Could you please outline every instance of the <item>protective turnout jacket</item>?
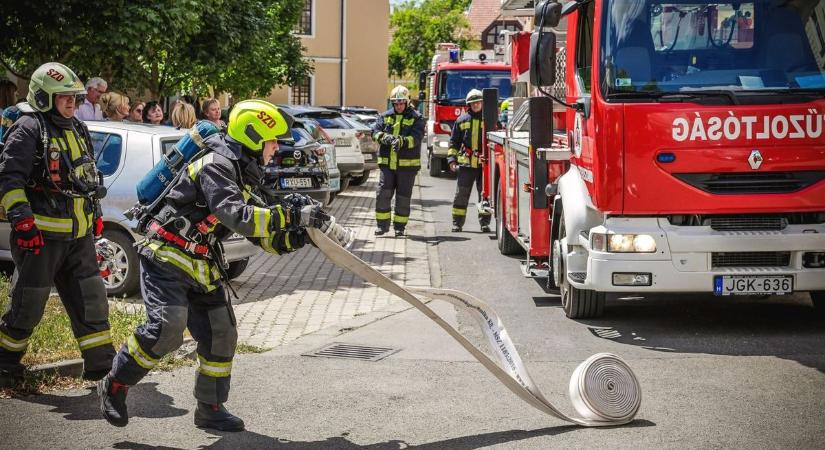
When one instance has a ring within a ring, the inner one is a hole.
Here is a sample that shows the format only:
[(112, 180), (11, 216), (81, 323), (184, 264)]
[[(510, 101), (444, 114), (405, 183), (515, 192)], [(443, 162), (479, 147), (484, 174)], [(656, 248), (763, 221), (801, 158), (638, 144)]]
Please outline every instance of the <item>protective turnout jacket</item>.
[[(93, 165), (94, 155), (88, 130), (82, 122), (73, 118), (67, 119), (54, 112), (38, 113), (46, 127), (47, 149), (43, 149), (43, 131), (40, 122), (34, 114), (28, 114), (19, 118), (9, 130), (0, 158), (0, 210), (12, 224), (27, 218), (33, 218), (37, 227), (47, 239), (71, 240), (84, 237), (89, 234), (99, 209), (93, 192), (100, 180)], [(88, 181), (81, 186), (74, 179), (82, 179)], [(67, 195), (60, 191), (71, 193)]]
[[(154, 216), (155, 227), (161, 226), (163, 230), (152, 229), (152, 221), (147, 231), (147, 238), (139, 244), (141, 254), (172, 266), (194, 279), (208, 292), (214, 290), (221, 274), (216, 265), (222, 258), (214, 253), (218, 247), (218, 243), (234, 233), (242, 235), (268, 252), (278, 253), (273, 246), (273, 239), (282, 239), (281, 247), (290, 249), (289, 234), (283, 232), (289, 219), (280, 206), (270, 207), (249, 202), (263, 175), (257, 162), (241, 151), (241, 145), (217, 133), (204, 140), (209, 152), (191, 161), (184, 173), (161, 202), (165, 203)], [(185, 245), (179, 241), (171, 243), (167, 233), (173, 233), (186, 240)]]
[(481, 112), (476, 114), (469, 111), (461, 115), (454, 124), (450, 141), (450, 148), (448, 152), (448, 163), (456, 162), (461, 166), (476, 168), (480, 167), (479, 159), (482, 154), (483, 121)]
[(398, 149), (382, 143), (379, 150), (378, 166), (386, 166), (392, 170), (412, 170), (417, 171), (420, 167), (420, 151), (421, 141), (424, 135), (425, 122), (422, 116), (414, 109), (408, 106), (402, 114), (396, 114), (393, 108), (381, 114), (372, 127), (374, 140), (380, 143), (382, 138), (387, 134), (401, 137), (401, 142)]

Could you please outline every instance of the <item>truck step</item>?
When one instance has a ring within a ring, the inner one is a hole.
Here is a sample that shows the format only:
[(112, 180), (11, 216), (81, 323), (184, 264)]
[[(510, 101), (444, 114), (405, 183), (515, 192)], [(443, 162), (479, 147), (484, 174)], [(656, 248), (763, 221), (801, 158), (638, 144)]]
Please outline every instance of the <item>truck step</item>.
[(524, 277), (529, 278), (544, 278), (550, 276), (549, 267), (547, 263), (539, 263), (535, 261), (529, 260), (524, 261), (520, 261), (520, 265), (521, 271)]

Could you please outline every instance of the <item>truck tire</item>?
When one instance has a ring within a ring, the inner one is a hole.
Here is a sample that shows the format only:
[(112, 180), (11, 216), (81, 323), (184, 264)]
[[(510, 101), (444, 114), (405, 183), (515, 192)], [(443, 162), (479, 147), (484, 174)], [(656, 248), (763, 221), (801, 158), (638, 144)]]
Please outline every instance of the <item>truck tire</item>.
[(564, 312), (567, 317), (573, 319), (583, 319), (599, 317), (603, 315), (605, 303), (605, 293), (592, 290), (579, 289), (571, 285), (567, 277), (565, 256), (561, 253), (561, 248), (560, 241), (566, 237), (566, 231), (564, 221), (564, 215), (562, 211), (560, 218), (559, 234), (558, 239), (553, 242), (553, 249), (559, 251), (558, 257), (554, 260), (558, 262), (559, 268), (557, 270), (554, 266), (553, 271), (558, 270), (560, 296)]
[(499, 201), (496, 207), (496, 235), (498, 247), (502, 255), (515, 255), (522, 254), (524, 250), (506, 228), (504, 221), (506, 211), (504, 208), (505, 203), (503, 198), (503, 194), (499, 194)]
[(367, 181), (369, 177), (371, 172), (370, 170), (365, 170), (367, 171), (364, 171), (362, 176), (358, 177), (355, 177), (351, 179), (350, 184), (354, 186), (359, 186), (363, 184)]
[(230, 280), (239, 277), (244, 271), (248, 267), (249, 258), (239, 260), (235, 261), (229, 263), (229, 266), (227, 270), (227, 274)]
[(111, 275), (103, 279), (107, 292), (107, 296), (117, 297), (130, 296), (138, 292), (139, 288), (139, 272), (140, 272), (138, 255), (133, 246), (134, 241), (128, 233), (115, 229), (104, 229), (102, 236), (110, 242), (114, 255), (112, 263)]
[(431, 149), (428, 153), (428, 157), (429, 163), (428, 165), (429, 169), (429, 175), (433, 177), (439, 177), (441, 173), (443, 164), (443, 159), (435, 156)]

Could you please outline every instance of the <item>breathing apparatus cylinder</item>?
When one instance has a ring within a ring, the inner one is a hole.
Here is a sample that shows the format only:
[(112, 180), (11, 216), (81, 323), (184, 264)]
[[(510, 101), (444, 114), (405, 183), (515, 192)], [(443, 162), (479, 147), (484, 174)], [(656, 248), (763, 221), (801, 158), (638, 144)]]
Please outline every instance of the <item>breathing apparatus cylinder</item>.
[(192, 128), (171, 147), (161, 155), (161, 159), (141, 180), (137, 185), (137, 193), (139, 202), (145, 206), (155, 201), (174, 178), (178, 171), (182, 169), (193, 157), (205, 147), (203, 140), (221, 130), (213, 123), (206, 120), (200, 120)]

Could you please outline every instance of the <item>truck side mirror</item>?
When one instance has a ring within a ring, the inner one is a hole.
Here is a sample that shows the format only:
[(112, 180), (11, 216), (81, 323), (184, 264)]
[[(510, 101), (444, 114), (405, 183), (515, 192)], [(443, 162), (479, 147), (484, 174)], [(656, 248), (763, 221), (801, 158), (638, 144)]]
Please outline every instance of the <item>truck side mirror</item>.
[[(562, 17), (562, 6), (557, 0), (544, 0), (537, 3), (534, 10), (534, 23), (536, 27), (557, 27)], [(575, 4), (577, 2), (570, 2)]]
[(482, 100), (482, 110), (484, 127), (485, 131), (492, 131), (497, 129), (498, 117), (498, 88), (485, 88), (481, 91), (483, 95)]
[(418, 83), (418, 87), (419, 91), (423, 92), (426, 88), (427, 79), (429, 72), (427, 71), (421, 71), (419, 74)]
[(555, 83), (556, 71), (556, 54), (555, 50), (556, 44), (556, 37), (554, 33), (550, 32), (533, 32), (530, 39), (530, 83), (535, 86), (542, 87), (551, 86)]

